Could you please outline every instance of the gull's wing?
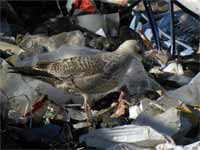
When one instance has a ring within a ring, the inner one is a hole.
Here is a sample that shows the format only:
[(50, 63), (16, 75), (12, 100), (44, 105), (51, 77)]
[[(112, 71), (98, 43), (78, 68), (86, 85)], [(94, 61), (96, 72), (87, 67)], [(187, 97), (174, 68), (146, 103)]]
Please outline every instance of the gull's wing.
[(92, 76), (98, 74), (108, 74), (112, 75), (112, 71), (113, 72), (121, 66), (117, 64), (121, 63), (120, 62), (120, 56), (114, 53), (102, 53), (104, 54), (100, 54), (92, 56), (88, 56), (80, 57), (82, 56), (74, 57), (55, 62), (47, 63), (42, 63), (37, 65), (36, 69), (49, 73), (58, 78), (66, 79), (67, 78), (70, 76), (76, 78), (82, 78)]

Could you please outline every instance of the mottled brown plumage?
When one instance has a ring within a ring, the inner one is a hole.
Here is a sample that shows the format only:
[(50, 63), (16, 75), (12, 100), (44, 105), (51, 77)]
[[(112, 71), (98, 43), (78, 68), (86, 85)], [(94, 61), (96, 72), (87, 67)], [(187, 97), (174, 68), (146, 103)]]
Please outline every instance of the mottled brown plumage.
[(121, 84), (124, 76), (133, 58), (134, 57), (140, 60), (140, 55), (137, 53), (141, 50), (138, 44), (135, 40), (128, 40), (123, 43), (116, 51), (112, 52), (103, 52), (95, 55), (82, 57), (83, 56), (69, 58), (55, 62), (38, 64), (35, 68), (27, 67), (14, 67), (14, 72), (20, 73), (26, 75), (36, 78), (49, 83), (58, 88), (63, 89), (68, 92), (73, 92), (81, 94), (84, 98), (85, 102), (85, 106), (87, 106), (90, 94), (104, 93), (108, 91), (113, 89)]

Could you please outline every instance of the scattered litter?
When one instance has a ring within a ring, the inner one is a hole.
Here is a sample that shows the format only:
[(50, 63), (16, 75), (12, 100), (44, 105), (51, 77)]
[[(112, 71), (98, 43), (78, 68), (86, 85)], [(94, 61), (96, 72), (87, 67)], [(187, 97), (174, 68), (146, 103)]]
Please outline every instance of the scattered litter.
[(168, 80), (173, 81), (177, 83), (182, 86), (188, 84), (190, 81), (191, 79), (192, 78), (184, 75), (172, 75), (174, 76), (170, 76), (168, 79)]
[(87, 122), (81, 122), (79, 123), (73, 124), (73, 128), (78, 129), (90, 127), (89, 126)]
[(171, 63), (164, 68), (163, 71), (165, 72), (172, 73), (178, 75), (183, 75), (184, 73), (182, 65), (175, 62), (173, 62)]
[(150, 148), (144, 148), (131, 144), (124, 143), (126, 144), (122, 143), (119, 143), (121, 144), (117, 144), (106, 149), (107, 150), (154, 150)]
[[(176, 41), (177, 46), (178, 50), (179, 48), (180, 56), (189, 56), (195, 52), (198, 48), (198, 41), (199, 37), (196, 33), (198, 32), (199, 21), (191, 16), (185, 13), (181, 10), (175, 12), (175, 25)], [(163, 15), (163, 16), (159, 21), (158, 23), (160, 35), (164, 42), (163, 42), (167, 48), (170, 48), (171, 45), (170, 40), (171, 40), (170, 33), (170, 17), (169, 13), (167, 13)], [(152, 36), (151, 35), (152, 33), (149, 27), (144, 26), (145, 34), (148, 38), (150, 40), (152, 40)]]
[(134, 106), (129, 107), (129, 118), (132, 119), (136, 119), (142, 111), (140, 107), (136, 105)]
[(166, 94), (171, 98), (177, 100), (179, 100), (189, 105), (199, 105), (200, 103), (200, 73), (198, 73), (190, 82), (189, 84), (181, 87), (173, 91), (170, 91)]
[(185, 146), (180, 146), (176, 145), (173, 143), (159, 144), (157, 147), (156, 145), (156, 150), (199, 150), (200, 148), (200, 142), (196, 142)]
[(72, 119), (81, 121), (86, 120), (86, 114), (83, 112), (82, 111), (71, 108), (67, 108), (67, 110), (69, 114), (69, 115)]
[(83, 35), (80, 31), (72, 31), (70, 32), (64, 32), (50, 37), (43, 35), (25, 35), (22, 40), (19, 44), (20, 47), (30, 53), (35, 53), (37, 54), (51, 52), (57, 50), (60, 46), (64, 45), (73, 46), (84, 46), (85, 44), (85, 39)]
[(95, 34), (102, 36), (102, 37), (106, 37), (106, 35), (103, 29), (101, 28), (95, 32), (97, 33)]
[[(69, 0), (65, 1), (55, 0), (55, 2), (45, 1), (26, 2), (2, 1), (0, 11), (2, 12), (0, 26), (0, 83), (1, 149), (33, 149), (108, 150), (200, 150), (200, 121), (200, 77), (199, 68), (200, 64), (199, 57), (200, 52), (199, 9), (200, 2), (196, 0), (189, 3), (185, 0), (168, 1), (164, 0), (157, 1), (143, 0)], [(124, 46), (125, 40), (131, 48)]]
[(95, 2), (94, 4), (92, 0), (84, 0), (80, 2), (81, 1), (75, 0), (69, 0), (68, 2), (67, 0), (67, 5), (66, 5), (68, 12), (71, 12), (72, 10), (72, 6), (76, 7), (74, 8), (80, 10), (84, 12), (90, 13), (94, 13), (96, 11), (95, 8)]
[(165, 137), (161, 134), (150, 127), (146, 126), (128, 125), (124, 125), (126, 126), (121, 126), (109, 129), (110, 128), (106, 128), (98, 129), (85, 135), (81, 135), (80, 140), (80, 142), (84, 142), (89, 146), (99, 148), (106, 148), (111, 146), (117, 143), (123, 143), (136, 144), (137, 146), (150, 147), (155, 146), (160, 143), (165, 143), (166, 141)]
[(1, 41), (0, 42), (0, 50), (5, 51), (7, 51), (11, 53), (11, 54), (15, 54), (18, 55), (23, 52), (24, 52), (24, 50), (17, 46), (16, 45)]
[[(152, 105), (151, 108), (146, 108), (148, 109), (139, 115), (134, 123), (141, 125), (146, 125), (150, 126), (161, 133), (165, 134), (172, 137), (177, 136), (185, 135), (192, 127), (192, 125), (186, 117), (181, 116), (180, 111), (175, 108), (171, 108), (165, 111), (161, 110), (157, 105)], [(171, 119), (168, 119), (169, 118)]]
[(116, 37), (118, 35), (119, 23), (120, 19), (119, 17), (119, 13), (115, 13), (111, 14), (104, 14), (106, 15), (96, 14), (82, 15), (77, 17), (77, 24), (95, 33), (99, 33), (98, 35), (105, 37), (110, 36)]

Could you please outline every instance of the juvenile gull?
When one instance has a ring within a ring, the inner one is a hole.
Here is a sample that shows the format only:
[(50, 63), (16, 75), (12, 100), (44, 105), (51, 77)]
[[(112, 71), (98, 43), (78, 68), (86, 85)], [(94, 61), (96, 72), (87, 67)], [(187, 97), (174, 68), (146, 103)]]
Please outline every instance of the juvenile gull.
[(60, 88), (67, 92), (71, 92), (78, 93), (82, 95), (84, 99), (84, 107), (87, 114), (88, 120), (91, 121), (92, 115), (91, 117), (89, 102), (90, 104), (90, 94), (97, 94), (104, 93), (113, 89), (120, 86), (132, 60), (134, 58), (141, 60), (140, 54), (141, 50), (138, 42), (134, 40), (127, 40), (119, 46), (119, 48), (113, 52), (105, 52), (99, 53), (95, 55), (85, 56), (79, 56), (66, 59), (54, 62), (41, 63), (34, 67), (12, 67), (13, 70), (11, 72), (15, 73), (19, 73), (26, 76), (30, 76), (37, 79), (44, 81), (52, 85), (57, 88)]

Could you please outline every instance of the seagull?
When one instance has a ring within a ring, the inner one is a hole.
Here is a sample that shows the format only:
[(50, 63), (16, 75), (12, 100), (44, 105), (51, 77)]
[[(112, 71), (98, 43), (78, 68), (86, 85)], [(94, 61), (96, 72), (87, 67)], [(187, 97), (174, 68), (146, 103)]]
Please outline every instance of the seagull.
[[(77, 56), (53, 62), (42, 62), (33, 67), (12, 67), (10, 73), (17, 73), (37, 79), (48, 83), (57, 88), (63, 89), (64, 91), (69, 92), (77, 93), (83, 96), (84, 100), (84, 104), (83, 105), (88, 118), (88, 122), (92, 122), (92, 116), (90, 106), (91, 102), (90, 95), (93, 94), (99, 94), (107, 92), (117, 87), (121, 86), (124, 77), (131, 63), (134, 58), (140, 61), (142, 60), (141, 51), (142, 51), (138, 41), (134, 40), (127, 40), (120, 45), (115, 51), (111, 52), (104, 52), (98, 53), (94, 55), (82, 56)], [(122, 101), (122, 96), (124, 93), (122, 92), (119, 97), (119, 101)]]

